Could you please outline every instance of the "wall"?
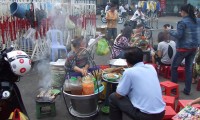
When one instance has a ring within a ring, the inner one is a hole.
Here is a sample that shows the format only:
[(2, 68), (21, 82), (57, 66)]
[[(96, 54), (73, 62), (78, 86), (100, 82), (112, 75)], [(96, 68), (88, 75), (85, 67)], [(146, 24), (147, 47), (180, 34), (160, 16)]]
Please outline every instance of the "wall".
[(166, 7), (167, 8), (163, 9), (163, 14), (166, 15), (171, 15), (178, 16), (179, 14), (179, 10), (182, 5), (188, 2), (187, 1), (187, 0), (158, 0), (161, 2), (161, 1), (164, 2), (165, 1), (166, 5)]
[(187, 0), (187, 3), (189, 3), (193, 5), (194, 7), (198, 6), (196, 7), (200, 8), (200, 0)]

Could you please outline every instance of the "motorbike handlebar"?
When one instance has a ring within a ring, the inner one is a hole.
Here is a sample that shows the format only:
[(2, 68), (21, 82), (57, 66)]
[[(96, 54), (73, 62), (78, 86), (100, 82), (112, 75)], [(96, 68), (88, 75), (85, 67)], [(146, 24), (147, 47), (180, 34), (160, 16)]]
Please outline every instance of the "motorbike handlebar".
[(4, 56), (5, 58), (7, 53), (12, 51), (14, 48), (14, 46), (10, 46), (12, 47), (6, 48), (0, 52), (0, 59), (4, 58)]

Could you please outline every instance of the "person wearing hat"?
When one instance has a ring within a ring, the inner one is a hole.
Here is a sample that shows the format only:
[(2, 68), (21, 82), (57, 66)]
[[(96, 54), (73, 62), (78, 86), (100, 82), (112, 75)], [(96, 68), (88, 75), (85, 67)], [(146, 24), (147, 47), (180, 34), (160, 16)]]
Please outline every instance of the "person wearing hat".
[(137, 24), (137, 18), (140, 17), (143, 22), (145, 20), (145, 16), (143, 12), (142, 13), (142, 8), (141, 7), (137, 7), (137, 9), (134, 14), (131, 18), (130, 20), (132, 24), (132, 26), (134, 29)]

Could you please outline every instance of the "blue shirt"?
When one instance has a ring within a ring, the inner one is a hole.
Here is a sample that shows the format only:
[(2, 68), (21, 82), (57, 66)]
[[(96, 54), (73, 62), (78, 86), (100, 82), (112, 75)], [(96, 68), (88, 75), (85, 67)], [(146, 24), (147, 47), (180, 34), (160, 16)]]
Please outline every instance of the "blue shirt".
[(138, 108), (140, 111), (149, 114), (154, 114), (162, 112), (165, 108), (165, 104), (162, 98), (162, 93), (158, 78), (157, 73), (153, 66), (152, 65), (144, 64), (143, 62), (139, 62), (132, 67), (125, 70), (125, 71), (123, 74), (122, 78), (118, 84), (116, 92), (121, 95), (124, 96), (128, 96), (130, 100), (134, 107)]
[(177, 31), (171, 30), (170, 31), (170, 35), (176, 38), (177, 39), (176, 44), (176, 48), (187, 48), (185, 49), (197, 48), (199, 43), (200, 43), (200, 19), (198, 18), (196, 19), (197, 21), (196, 25), (189, 16), (186, 16), (185, 18), (184, 16), (182, 20), (178, 22), (177, 27)]

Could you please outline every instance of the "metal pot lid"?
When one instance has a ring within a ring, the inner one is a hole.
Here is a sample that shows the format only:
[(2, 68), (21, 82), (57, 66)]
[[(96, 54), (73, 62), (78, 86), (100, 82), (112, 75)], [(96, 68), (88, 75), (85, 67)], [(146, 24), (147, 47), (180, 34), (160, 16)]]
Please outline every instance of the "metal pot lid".
[(109, 64), (115, 66), (127, 66), (127, 63), (125, 59), (113, 59), (109, 61)]

